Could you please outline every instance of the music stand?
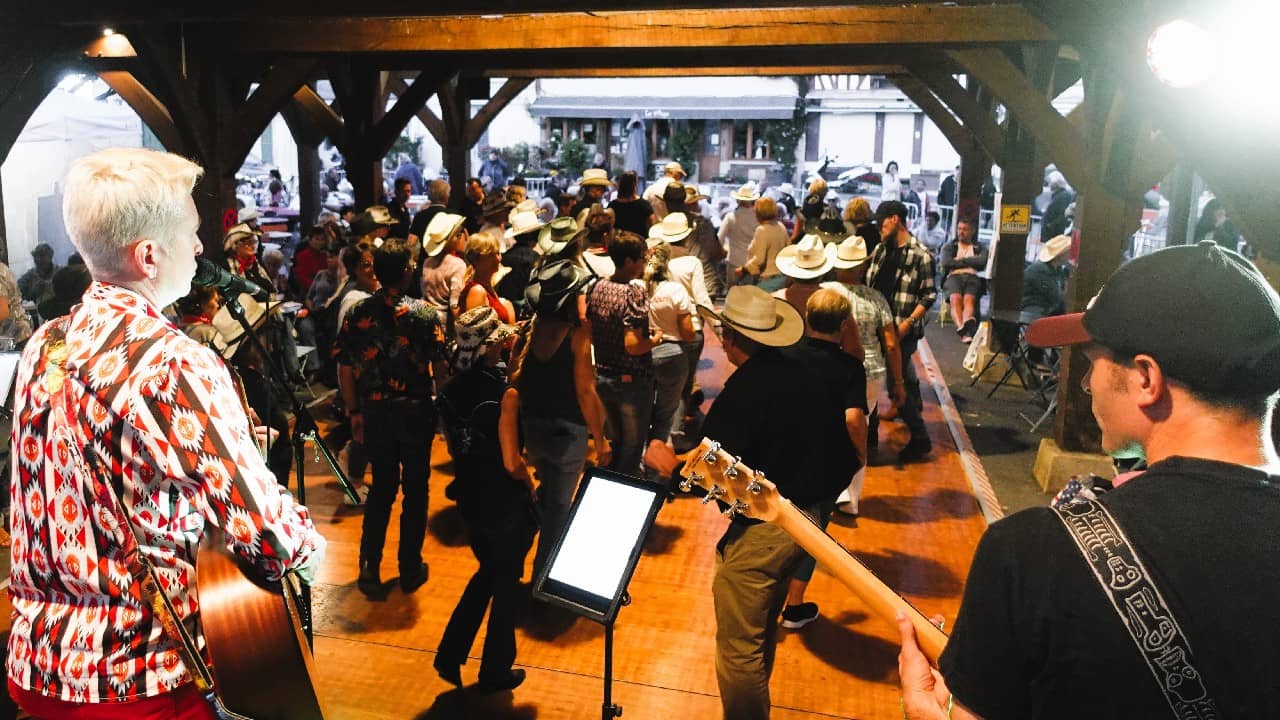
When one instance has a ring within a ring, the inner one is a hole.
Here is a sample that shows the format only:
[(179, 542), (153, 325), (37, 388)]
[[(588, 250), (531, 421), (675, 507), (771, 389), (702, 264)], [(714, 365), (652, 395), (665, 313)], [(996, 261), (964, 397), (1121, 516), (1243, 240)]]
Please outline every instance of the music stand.
[(543, 569), (535, 581), (533, 596), (602, 624), (605, 632), (602, 720), (609, 720), (622, 715), (622, 707), (611, 702), (613, 627), (619, 608), (630, 603), (627, 588), (658, 510), (665, 500), (667, 492), (663, 485), (598, 468), (591, 468), (584, 474), (573, 502), (565, 529), (557, 540)]

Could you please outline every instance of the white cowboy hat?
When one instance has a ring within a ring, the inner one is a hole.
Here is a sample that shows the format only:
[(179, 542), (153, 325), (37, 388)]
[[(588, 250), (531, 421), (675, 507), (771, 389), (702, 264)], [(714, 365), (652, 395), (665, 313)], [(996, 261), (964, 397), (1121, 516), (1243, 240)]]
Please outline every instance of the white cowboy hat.
[(593, 186), (611, 187), (613, 184), (609, 179), (606, 171), (602, 169), (594, 168), (583, 171), (583, 176), (578, 180), (578, 185), (583, 188)]
[(522, 234), (539, 230), (547, 223), (542, 222), (535, 210), (526, 212), (517, 210), (510, 217), (511, 227), (505, 231), (505, 238), (510, 239)]
[(679, 242), (687, 237), (692, 231), (686, 214), (681, 212), (669, 213), (658, 223), (650, 227), (648, 235), (649, 239), (672, 243)]
[(439, 212), (431, 218), (425, 231), (425, 237), (423, 241), (424, 250), (427, 255), (433, 257), (438, 255), (462, 227), (466, 220), (465, 216), (446, 212)]
[(743, 185), (736, 191), (730, 193), (730, 197), (735, 200), (741, 202), (753, 202), (760, 197), (754, 185), (749, 183)]
[(664, 174), (671, 175), (677, 173), (682, 177), (686, 176), (686, 173), (679, 162), (671, 161), (664, 166)]
[(729, 288), (723, 312), (718, 313), (709, 305), (698, 305), (698, 313), (708, 321), (719, 321), (752, 340), (771, 347), (783, 347), (791, 345), (798, 341), (804, 332), (804, 321), (797, 310), (784, 300), (773, 297), (760, 288), (750, 285), (740, 285)]
[(868, 257), (865, 240), (857, 235), (852, 235), (837, 244), (828, 244), (825, 249), (831, 260), (834, 267), (840, 269), (850, 269), (861, 265)]
[(1050, 262), (1071, 248), (1071, 238), (1065, 235), (1058, 235), (1045, 243), (1040, 250), (1038, 256), (1038, 261), (1046, 263)]
[(823, 242), (820, 236), (811, 233), (804, 236), (797, 244), (788, 246), (780, 250), (775, 261), (779, 271), (790, 277), (803, 280), (821, 277), (833, 268), (832, 256), (825, 252)]

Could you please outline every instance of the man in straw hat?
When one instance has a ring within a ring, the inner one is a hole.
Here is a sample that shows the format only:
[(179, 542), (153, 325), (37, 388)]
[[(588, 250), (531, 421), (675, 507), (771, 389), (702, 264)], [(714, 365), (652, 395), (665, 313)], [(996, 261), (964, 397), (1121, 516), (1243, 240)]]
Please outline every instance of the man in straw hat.
[(923, 334), (928, 310), (936, 299), (934, 263), (931, 253), (912, 237), (907, 227), (907, 210), (905, 205), (895, 199), (880, 203), (876, 213), (882, 240), (869, 257), (866, 283), (880, 292), (888, 301), (897, 321), (906, 389), (906, 399), (899, 411), (910, 432), (911, 439), (899, 455), (900, 461), (906, 462), (923, 458), (931, 452), (932, 445), (922, 415), (922, 399), (912, 357)]
[(682, 182), (687, 175), (679, 162), (671, 161), (664, 166), (664, 175), (644, 190), (642, 198), (650, 202), (657, 220), (661, 220), (669, 212), (673, 211), (664, 200), (666, 187), (672, 182)]
[(749, 182), (730, 194), (730, 198), (737, 202), (737, 206), (733, 212), (725, 216), (721, 225), (718, 236), (721, 243), (727, 250), (727, 278), (731, 284), (740, 274), (737, 270), (747, 262), (748, 250), (758, 224), (754, 204), (759, 196), (754, 186)]
[(397, 222), (385, 205), (375, 205), (369, 207), (354, 220), (352, 224), (353, 243), (364, 241), (377, 248), (389, 235), (391, 227)]
[[(707, 415), (703, 434), (721, 443), (750, 467), (766, 471), (783, 496), (816, 520), (822, 503), (834, 499), (855, 469), (858, 458), (844, 421), (846, 402), (845, 389), (857, 364), (828, 338), (800, 343), (806, 321), (792, 306), (751, 285), (730, 288), (722, 313), (709, 306), (698, 306), (705, 323), (719, 326), (726, 358), (736, 367)], [(779, 614), (783, 608), (789, 580), (804, 552), (777, 526), (735, 516), (718, 543), (716, 571), (712, 586), (716, 615), (716, 671), (725, 720), (758, 720), (770, 716), (769, 684)], [(678, 463), (669, 447), (655, 441), (646, 456), (646, 463), (663, 473), (671, 472)], [(848, 316), (848, 303), (827, 313), (837, 326)]]
[(419, 282), (423, 299), (437, 310), (443, 323), (448, 324), (459, 305), (467, 267), (461, 255), (468, 237), (464, 216), (447, 212), (437, 212), (424, 229), (423, 253), (424, 260)]
[(577, 183), (581, 194), (576, 203), (571, 207), (569, 215), (578, 220), (580, 225), (585, 225), (585, 220), (582, 214), (594, 204), (602, 204), (604, 200), (604, 194), (613, 184), (605, 170), (597, 168), (593, 168), (584, 171), (583, 175)]
[(1030, 313), (1038, 317), (1061, 314), (1065, 308), (1064, 294), (1071, 239), (1065, 235), (1057, 235), (1042, 245), (1035, 262), (1030, 264), (1024, 272), (1022, 303), (1021, 308), (1024, 313)]
[[(934, 672), (918, 649), (908, 619), (899, 620), (903, 644), (899, 662), (905, 712), (908, 718), (1145, 718), (1274, 717), (1280, 704), (1280, 687), (1265, 669), (1271, 649), (1280, 647), (1280, 624), (1255, 621), (1272, 613), (1280, 593), (1280, 568), (1271, 558), (1280, 517), (1280, 460), (1267, 438), (1268, 418), (1280, 386), (1280, 298), (1245, 258), (1232, 251), (1204, 243), (1163, 249), (1120, 266), (1082, 313), (1042, 318), (1028, 326), (1027, 341), (1038, 346), (1080, 345), (1073, 357), (1090, 363), (1081, 381), (1097, 421), (1104, 453), (1140, 449), (1149, 469), (1094, 499), (1023, 511), (992, 525), (977, 548), (953, 632)], [(1095, 682), (1102, 667), (1108, 681)]]

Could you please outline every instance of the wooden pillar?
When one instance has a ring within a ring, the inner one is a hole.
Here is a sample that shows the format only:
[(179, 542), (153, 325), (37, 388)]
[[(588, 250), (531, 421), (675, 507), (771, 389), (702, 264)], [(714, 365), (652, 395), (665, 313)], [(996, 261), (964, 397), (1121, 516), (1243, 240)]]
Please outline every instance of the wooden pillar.
[[(1035, 158), (1034, 140), (1013, 121), (1008, 125), (1006, 161), (1003, 167), (1002, 212), (1014, 207), (1022, 206), (1028, 229), (1030, 225), (1030, 208), (1032, 199), (1041, 192), (1041, 173), (1039, 168), (1034, 166)], [(1026, 249), (1027, 232), (1008, 232), (1001, 230), (993, 268), (991, 305), (993, 312), (1016, 312), (1020, 310)], [(1001, 218), (995, 217), (992, 224), (999, 229)]]
[(960, 171), (957, 190), (957, 218), (968, 219), (976, 223), (979, 217), (981, 188), (990, 176), (991, 160), (985, 153), (978, 149), (961, 154)]
[(317, 145), (304, 143), (295, 136), (297, 144), (297, 152), (299, 179), (299, 190), (301, 225), (303, 230), (315, 224), (322, 209), (322, 199), (319, 174), (321, 166)]
[(369, 64), (353, 62), (350, 68), (349, 83), (345, 92), (339, 95), (348, 140), (340, 149), (343, 154), (347, 178), (353, 186), (353, 200), (357, 209), (361, 209), (386, 202), (382, 174), (382, 159), (365, 139), (383, 112), (378, 106), (381, 95), (381, 73)]
[(745, 149), (745, 159), (754, 159), (754, 131), (753, 122), (749, 120), (745, 123), (746, 128)]
[(1194, 174), (1187, 162), (1180, 162), (1169, 176), (1169, 186), (1166, 190), (1169, 202), (1168, 221), (1166, 232), (1166, 245), (1176, 245), (1194, 242), (1191, 233), (1194, 221), (1192, 217), (1195, 209)]

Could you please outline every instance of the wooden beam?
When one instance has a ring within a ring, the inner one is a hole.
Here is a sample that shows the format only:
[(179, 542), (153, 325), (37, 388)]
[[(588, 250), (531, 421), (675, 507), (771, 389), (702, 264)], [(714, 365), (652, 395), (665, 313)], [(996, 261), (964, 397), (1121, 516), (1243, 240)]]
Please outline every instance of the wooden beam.
[(902, 64), (883, 64), (859, 65), (801, 65), (797, 66), (781, 65), (720, 66), (713, 65), (697, 66), (652, 66), (625, 68), (573, 67), (541, 68), (496, 68), (483, 71), (483, 76), (504, 78), (519, 77), (538, 79), (550, 78), (696, 77), (737, 77), (769, 77), (825, 75), (898, 75), (907, 72)]
[(231, 165), (242, 161), (272, 119), (299, 89), (306, 86), (306, 81), (318, 64), (314, 59), (300, 58), (283, 58), (273, 66), (250, 97), (235, 112), (231, 127), (226, 128), (219, 149), (223, 155), (224, 165)]
[(1083, 188), (1097, 181), (1097, 173), (1089, 166), (1084, 136), (1050, 104), (1043, 89), (1037, 88), (1001, 50), (992, 48), (948, 50), (947, 54), (961, 66), (970, 77), (975, 78), (999, 98), (1009, 112), (1017, 117), (1021, 126), (1047, 148), (1054, 162), (1077, 188)]
[(425, 70), (418, 74), (412, 84), (407, 85), (402, 77), (391, 77), (386, 84), (387, 89), (397, 95), (396, 104), (376, 123), (367, 140), (374, 149), (373, 154), (379, 156), (386, 154), (411, 118), (424, 109), (430, 97), (436, 93), (441, 81), (452, 75), (452, 70), (437, 70)]
[(912, 5), (896, 7), (748, 8), (583, 12), (436, 17), (297, 19), (257, 18), (245, 24), (229, 24), (213, 29), (223, 41), (223, 52), (287, 52), (296, 53), (489, 51), (573, 48), (635, 48), (838, 45), (962, 46), (977, 43), (1029, 43), (1054, 41), (1054, 34), (1021, 5), (986, 5), (976, 6)]
[(996, 123), (990, 112), (963, 87), (957, 81), (945, 67), (922, 63), (913, 63), (908, 66), (911, 74), (922, 82), (961, 122), (990, 158), (1000, 165), (1004, 164), (1007, 143), (1005, 130)]
[(137, 113), (168, 151), (179, 154), (185, 154), (186, 149), (181, 135), (168, 108), (130, 72), (121, 70), (101, 71), (97, 75), (113, 90)]
[(963, 155), (973, 150), (978, 145), (973, 135), (922, 82), (913, 77), (904, 75), (888, 76), (889, 80), (926, 114), (945, 136), (958, 154)]
[(163, 29), (156, 28), (138, 29), (129, 30), (131, 43), (138, 49), (140, 62), (146, 74), (146, 86), (166, 107), (183, 139), (186, 152), (204, 162), (212, 156), (213, 140), (204, 105), (195, 90), (200, 80), (196, 64), (186, 69), (180, 47), (174, 47), (174, 37)]
[(341, 146), (346, 143), (345, 130), (342, 119), (331, 106), (327, 103), (309, 86), (304, 86), (295, 91), (293, 98), (294, 103), (324, 135), (337, 145)]
[(532, 83), (532, 78), (510, 78), (503, 85), (465, 125), (465, 137), (468, 149), (475, 144), (496, 115), (512, 101), (515, 97)]

